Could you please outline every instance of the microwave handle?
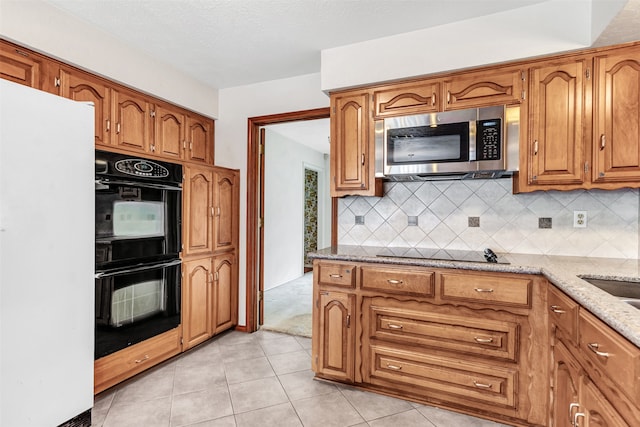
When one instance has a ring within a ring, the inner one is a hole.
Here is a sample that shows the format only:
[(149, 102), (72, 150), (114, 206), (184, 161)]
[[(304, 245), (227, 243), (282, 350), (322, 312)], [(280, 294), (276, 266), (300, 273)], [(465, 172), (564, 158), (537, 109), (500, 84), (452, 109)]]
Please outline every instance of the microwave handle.
[(146, 264), (141, 266), (123, 269), (99, 272), (95, 273), (95, 278), (97, 279), (132, 273), (145, 271), (153, 269), (173, 266), (181, 264), (182, 261), (180, 259), (171, 260), (171, 261), (152, 264)]

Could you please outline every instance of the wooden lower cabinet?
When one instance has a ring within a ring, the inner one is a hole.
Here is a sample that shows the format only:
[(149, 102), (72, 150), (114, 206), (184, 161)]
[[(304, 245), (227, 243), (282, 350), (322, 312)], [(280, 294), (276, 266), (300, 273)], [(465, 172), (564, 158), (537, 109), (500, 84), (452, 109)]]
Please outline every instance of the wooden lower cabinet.
[[(348, 383), (368, 390), (450, 409), (514, 425), (541, 426), (548, 424), (548, 350), (545, 345), (548, 341), (548, 326), (545, 313), (547, 281), (538, 276), (476, 272), (406, 266), (314, 260), (314, 311), (312, 341), (312, 356), (313, 368), (318, 378)], [(493, 289), (493, 292), (475, 292), (474, 289)]]
[(551, 285), (550, 292), (550, 311), (555, 314), (550, 317), (551, 347), (551, 415), (549, 425), (553, 427), (636, 426), (640, 425), (640, 402), (638, 398), (640, 374), (640, 350), (557, 289)]
[(178, 354), (182, 351), (181, 338), (181, 326), (137, 344), (131, 346), (112, 354), (96, 360), (94, 364), (94, 393), (96, 394), (125, 380)]

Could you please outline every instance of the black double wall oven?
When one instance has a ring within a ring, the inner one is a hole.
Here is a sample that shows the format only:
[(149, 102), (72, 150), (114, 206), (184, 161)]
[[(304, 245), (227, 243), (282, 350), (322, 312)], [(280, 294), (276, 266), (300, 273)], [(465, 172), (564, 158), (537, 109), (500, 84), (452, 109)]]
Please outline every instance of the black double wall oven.
[(180, 324), (181, 262), (179, 257), (181, 240), (182, 165), (102, 151), (96, 151), (95, 168), (95, 359), (100, 358), (174, 328)]

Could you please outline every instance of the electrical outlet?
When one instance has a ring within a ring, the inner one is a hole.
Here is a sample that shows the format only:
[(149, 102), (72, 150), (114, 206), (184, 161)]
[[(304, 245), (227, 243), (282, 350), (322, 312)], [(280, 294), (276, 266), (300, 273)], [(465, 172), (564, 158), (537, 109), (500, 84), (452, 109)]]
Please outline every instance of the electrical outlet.
[(587, 226), (587, 211), (573, 211), (574, 215), (573, 226), (575, 228), (586, 228)]

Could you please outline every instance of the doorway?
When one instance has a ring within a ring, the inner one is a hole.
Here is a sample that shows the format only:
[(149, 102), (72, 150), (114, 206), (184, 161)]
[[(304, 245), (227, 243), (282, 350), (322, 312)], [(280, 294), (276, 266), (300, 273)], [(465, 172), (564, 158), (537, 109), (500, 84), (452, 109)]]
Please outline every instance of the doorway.
[[(251, 118), (249, 120), (247, 202), (247, 299), (246, 303), (247, 311), (246, 323), (248, 332), (254, 332), (264, 321), (264, 305), (265, 243), (265, 155), (266, 129), (271, 125), (329, 118), (329, 108), (318, 109)], [(331, 227), (330, 236), (331, 244), (336, 240), (337, 232), (335, 227), (337, 203), (333, 198), (327, 211), (330, 218)], [(304, 179), (304, 170), (301, 165), (300, 180)], [(301, 255), (299, 260), (301, 266), (304, 262)]]

